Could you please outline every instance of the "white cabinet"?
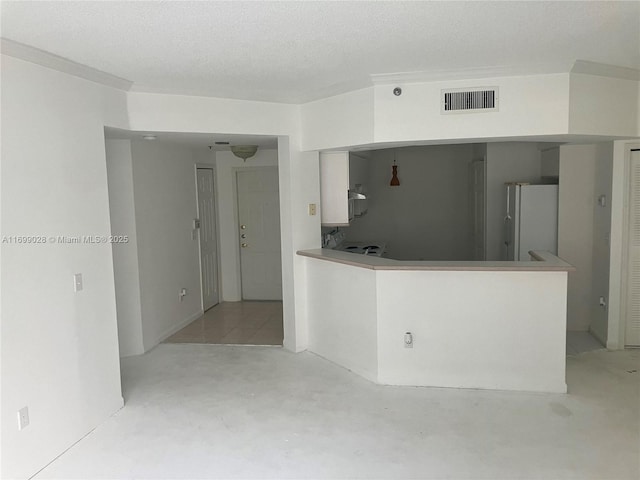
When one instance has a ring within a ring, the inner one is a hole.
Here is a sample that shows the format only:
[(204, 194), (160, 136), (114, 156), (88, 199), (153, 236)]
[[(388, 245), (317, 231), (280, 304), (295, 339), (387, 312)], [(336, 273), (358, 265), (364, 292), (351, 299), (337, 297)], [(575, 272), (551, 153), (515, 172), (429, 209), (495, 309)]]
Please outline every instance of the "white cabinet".
[(353, 214), (353, 202), (348, 200), (349, 182), (349, 151), (340, 151), (338, 152), (320, 152), (320, 158), (321, 215), (321, 222), (322, 226), (348, 226)]

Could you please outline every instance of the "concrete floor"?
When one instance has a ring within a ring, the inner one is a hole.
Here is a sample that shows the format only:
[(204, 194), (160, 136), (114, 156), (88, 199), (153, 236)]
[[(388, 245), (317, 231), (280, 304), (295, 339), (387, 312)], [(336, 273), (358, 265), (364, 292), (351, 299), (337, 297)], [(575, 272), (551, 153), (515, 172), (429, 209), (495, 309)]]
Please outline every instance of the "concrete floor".
[(595, 351), (567, 357), (569, 395), (469, 390), (378, 386), (310, 353), (293, 354), (280, 348), (163, 344), (143, 356), (122, 359), (125, 407), (42, 471), (35, 478), (80, 479), (329, 478), (548, 479), (639, 479), (640, 415), (640, 351)]
[(604, 350), (605, 348), (597, 339), (588, 332), (584, 331), (568, 331), (566, 337), (566, 355), (575, 355), (596, 350)]

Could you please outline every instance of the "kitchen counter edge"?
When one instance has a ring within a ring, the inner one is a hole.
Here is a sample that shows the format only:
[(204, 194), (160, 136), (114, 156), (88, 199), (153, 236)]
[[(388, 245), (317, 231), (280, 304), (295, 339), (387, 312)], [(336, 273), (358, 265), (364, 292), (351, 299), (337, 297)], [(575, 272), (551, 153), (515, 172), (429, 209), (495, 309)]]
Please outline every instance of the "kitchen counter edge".
[(567, 272), (576, 271), (575, 267), (549, 252), (539, 251), (529, 251), (529, 255), (536, 260), (530, 261), (407, 261), (343, 252), (325, 248), (317, 249), (301, 250), (297, 252), (298, 255), (325, 261), (374, 270), (453, 271), (563, 271)]

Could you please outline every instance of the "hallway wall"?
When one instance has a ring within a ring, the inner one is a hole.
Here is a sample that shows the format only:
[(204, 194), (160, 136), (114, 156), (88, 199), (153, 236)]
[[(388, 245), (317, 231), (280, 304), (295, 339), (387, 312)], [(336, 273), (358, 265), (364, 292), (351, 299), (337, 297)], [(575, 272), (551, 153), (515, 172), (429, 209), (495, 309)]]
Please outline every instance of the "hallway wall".
[[(132, 140), (133, 177), (140, 277), (140, 284), (144, 348), (146, 352), (161, 341), (198, 317), (203, 313), (202, 304), (198, 238), (192, 222), (197, 218), (196, 175), (195, 171), (196, 159), (195, 150), (187, 146), (158, 141)], [(186, 288), (187, 294), (181, 300), (179, 294), (182, 288)]]
[(144, 353), (138, 248), (136, 226), (131, 145), (131, 141), (124, 139), (105, 139), (108, 181), (111, 234), (126, 237), (128, 241), (111, 244), (112, 249), (117, 315), (119, 354), (123, 357)]

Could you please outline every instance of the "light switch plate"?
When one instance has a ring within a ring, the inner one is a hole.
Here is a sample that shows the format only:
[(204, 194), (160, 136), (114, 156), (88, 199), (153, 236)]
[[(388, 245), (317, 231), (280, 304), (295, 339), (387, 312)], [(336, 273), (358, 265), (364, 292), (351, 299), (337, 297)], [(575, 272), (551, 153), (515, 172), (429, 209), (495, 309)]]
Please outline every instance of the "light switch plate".
[(28, 407), (24, 406), (26, 407), (21, 408), (17, 413), (18, 419), (18, 430), (22, 430), (28, 426), (30, 422), (29, 421), (29, 416)]
[(310, 203), (308, 206), (309, 215), (311, 216), (315, 216), (317, 212), (317, 208), (315, 203)]
[(76, 274), (74, 274), (74, 292), (78, 292), (83, 290), (83, 281), (81, 272)]

